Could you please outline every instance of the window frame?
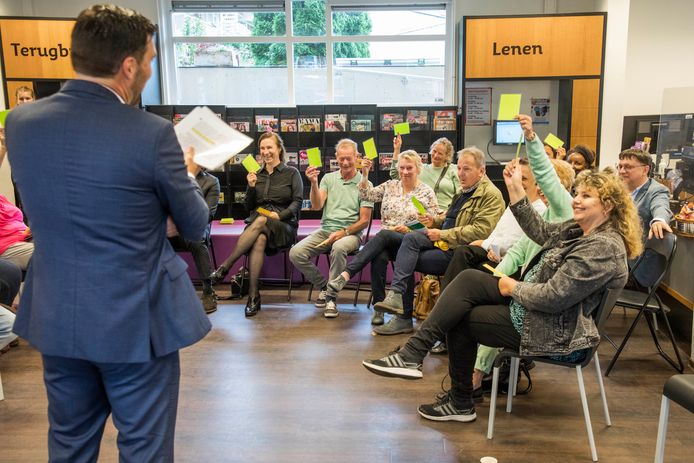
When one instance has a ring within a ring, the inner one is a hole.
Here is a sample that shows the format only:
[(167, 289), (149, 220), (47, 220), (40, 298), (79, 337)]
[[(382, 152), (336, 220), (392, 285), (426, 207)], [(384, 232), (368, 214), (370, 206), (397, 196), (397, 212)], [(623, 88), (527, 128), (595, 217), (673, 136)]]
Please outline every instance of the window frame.
[[(173, 36), (172, 17), (174, 12), (171, 0), (157, 0), (157, 5), (159, 20), (159, 33), (161, 40), (160, 58), (162, 81), (162, 104), (177, 104), (178, 89), (174, 48), (176, 43), (272, 43), (281, 42), (287, 45), (287, 82), (289, 90), (287, 106), (296, 106), (295, 92), (294, 45), (298, 43), (326, 43), (326, 53), (327, 104), (334, 104), (333, 59), (333, 48), (335, 43), (354, 42), (382, 42), (445, 41), (444, 85), (444, 100), (440, 105), (455, 105), (455, 0), (388, 0), (383, 5), (374, 6), (367, 0), (325, 0), (326, 6), (325, 10), (326, 32), (324, 36), (293, 36), (292, 0), (285, 0), (286, 36), (252, 37), (221, 36), (191, 37)], [(415, 9), (419, 6), (423, 8), (430, 8), (435, 5), (443, 5), (446, 12), (445, 34), (419, 35), (357, 35), (351, 36), (333, 35), (332, 26), (332, 14), (335, 6), (340, 10), (346, 7), (363, 7), (363, 11), (378, 9), (386, 9), (400, 10), (406, 7)], [(256, 107), (277, 107), (273, 103)], [(246, 106), (223, 103), (228, 107)], [(208, 12), (219, 12), (211, 8)], [(214, 3), (209, 1), (203, 3)]]

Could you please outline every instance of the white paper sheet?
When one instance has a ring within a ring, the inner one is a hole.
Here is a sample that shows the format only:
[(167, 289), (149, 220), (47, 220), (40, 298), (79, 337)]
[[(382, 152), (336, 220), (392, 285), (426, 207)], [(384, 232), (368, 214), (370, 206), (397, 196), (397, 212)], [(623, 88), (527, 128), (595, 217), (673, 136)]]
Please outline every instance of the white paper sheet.
[(183, 150), (191, 146), (195, 148), (195, 154), (194, 159), (195, 163), (207, 169), (212, 170), (219, 167), (250, 144), (253, 139), (232, 128), (207, 107), (197, 107), (175, 126), (176, 135)]

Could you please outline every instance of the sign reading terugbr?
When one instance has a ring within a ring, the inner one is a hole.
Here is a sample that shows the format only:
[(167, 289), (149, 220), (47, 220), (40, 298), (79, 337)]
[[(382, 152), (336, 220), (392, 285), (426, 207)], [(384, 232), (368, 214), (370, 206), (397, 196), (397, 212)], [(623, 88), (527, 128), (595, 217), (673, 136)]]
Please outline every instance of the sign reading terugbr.
[(69, 57), (70, 49), (63, 46), (62, 43), (58, 43), (57, 47), (35, 46), (24, 46), (20, 43), (10, 43), (10, 46), (13, 50), (14, 56), (35, 57), (35, 56), (42, 57), (46, 57), (53, 61), (57, 60), (59, 58), (65, 58)]

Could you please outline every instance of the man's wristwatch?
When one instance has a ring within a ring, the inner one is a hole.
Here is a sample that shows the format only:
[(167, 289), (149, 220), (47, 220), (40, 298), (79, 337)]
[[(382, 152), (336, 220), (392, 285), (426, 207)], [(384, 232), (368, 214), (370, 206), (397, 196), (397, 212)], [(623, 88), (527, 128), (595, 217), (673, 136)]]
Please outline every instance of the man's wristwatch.
[(345, 236), (349, 236), (350, 234), (348, 228), (344, 228), (343, 230), (345, 234)]

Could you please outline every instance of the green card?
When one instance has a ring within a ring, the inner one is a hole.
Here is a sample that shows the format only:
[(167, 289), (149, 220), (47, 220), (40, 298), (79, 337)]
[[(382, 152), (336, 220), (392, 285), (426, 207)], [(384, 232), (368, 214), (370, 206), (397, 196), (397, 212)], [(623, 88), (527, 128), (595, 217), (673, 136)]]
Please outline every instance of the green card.
[(315, 147), (316, 148), (311, 148), (307, 150), (307, 154), (309, 166), (314, 167), (322, 167), (321, 153), (319, 148)]
[(363, 142), (364, 152), (366, 158), (370, 159), (374, 159), (378, 157), (378, 155), (375, 144), (374, 138), (373, 137), (368, 139)]
[(564, 142), (560, 139), (551, 133), (550, 132), (544, 140), (544, 144), (545, 143), (550, 146), (556, 150), (564, 145)]
[(243, 159), (242, 164), (246, 169), (249, 172), (254, 172), (254, 173), (258, 172), (261, 168), (261, 167), (258, 163), (255, 158), (252, 154), (250, 154)]
[(4, 128), (5, 126), (5, 121), (7, 116), (10, 111), (11, 110), (5, 110), (0, 112), (0, 127)]
[(414, 196), (413, 197), (412, 195), (411, 200), (413, 204), (420, 214), (424, 215), (426, 214), (426, 210), (421, 202)]
[(403, 135), (408, 134), (410, 133), (410, 129), (409, 122), (405, 122), (401, 123), (393, 124), (395, 135)]
[(522, 95), (520, 94), (501, 94), (500, 97), (499, 110), (497, 120), (513, 120), (520, 112), (521, 99)]

